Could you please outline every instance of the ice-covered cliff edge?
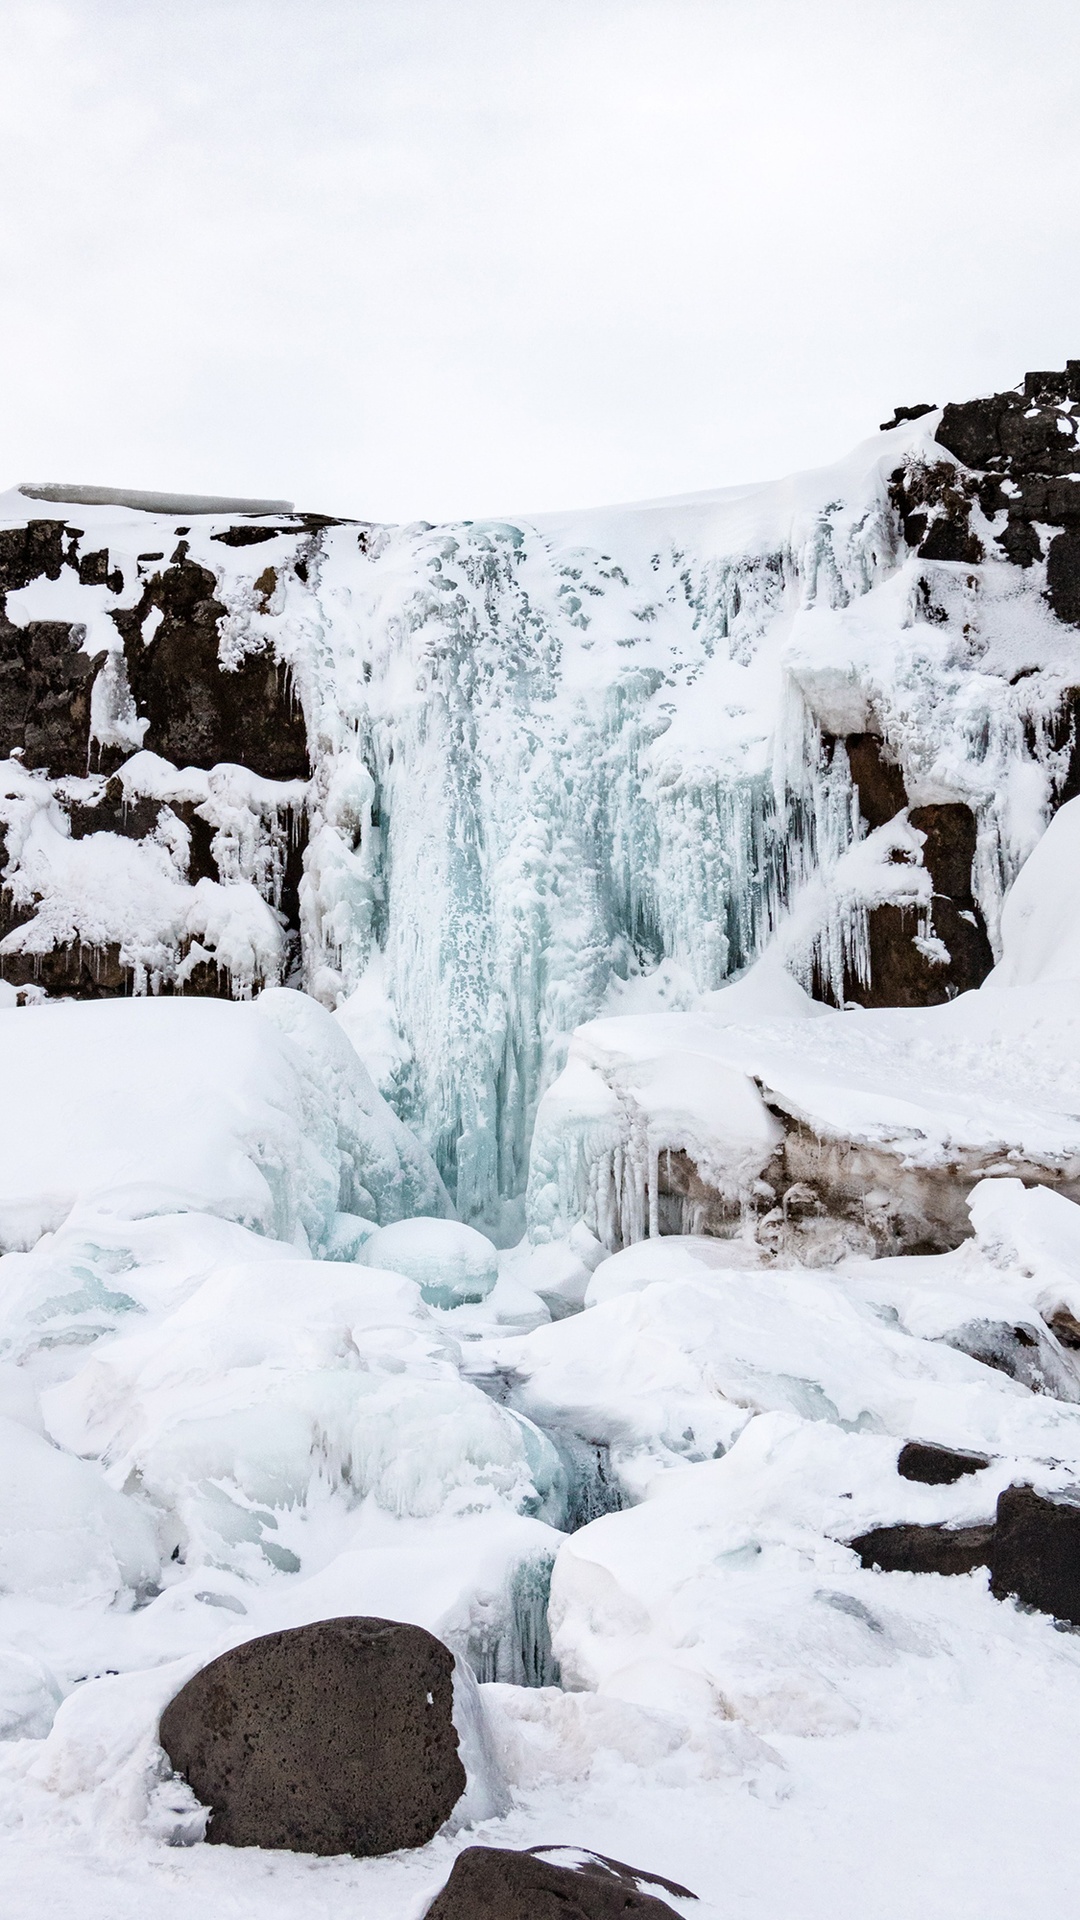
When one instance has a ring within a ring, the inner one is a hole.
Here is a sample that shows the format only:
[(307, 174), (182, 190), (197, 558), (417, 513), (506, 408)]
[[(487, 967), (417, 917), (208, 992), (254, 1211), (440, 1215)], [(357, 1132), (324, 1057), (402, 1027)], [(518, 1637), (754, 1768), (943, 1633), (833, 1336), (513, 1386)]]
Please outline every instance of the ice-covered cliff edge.
[(523, 522), (382, 528), (287, 512), (173, 511), (8, 494), (0, 504), (0, 755), (4, 848), (0, 974), (20, 994), (170, 991), (248, 995), (267, 982), (299, 983), (340, 1014), (396, 1108), (430, 1146), (464, 1217), (514, 1226), (537, 1105), (579, 1024), (635, 1004), (684, 1008), (740, 970), (782, 929), (784, 966), (821, 1000), (930, 1005), (978, 983), (993, 963), (1003, 893), (1059, 802), (1077, 787), (1075, 707), (1080, 665), (1072, 592), (1077, 368), (993, 400), (927, 414), (875, 436), (838, 465), (780, 483), (653, 505)]

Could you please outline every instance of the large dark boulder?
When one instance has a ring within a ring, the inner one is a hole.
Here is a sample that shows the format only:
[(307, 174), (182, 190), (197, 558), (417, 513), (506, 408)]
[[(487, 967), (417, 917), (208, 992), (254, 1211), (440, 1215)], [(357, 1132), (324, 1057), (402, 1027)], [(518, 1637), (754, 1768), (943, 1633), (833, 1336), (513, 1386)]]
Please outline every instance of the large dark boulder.
[(962, 1477), (984, 1469), (990, 1464), (990, 1457), (982, 1453), (953, 1449), (935, 1443), (910, 1441), (901, 1448), (897, 1463), (898, 1474), (907, 1480), (932, 1485), (954, 1484)]
[(642, 1872), (610, 1858), (576, 1848), (557, 1846), (518, 1851), (483, 1847), (470, 1847), (458, 1856), (449, 1879), (428, 1909), (424, 1920), (622, 1920), (623, 1915), (638, 1920), (674, 1920), (675, 1910), (659, 1895), (663, 1892), (684, 1899), (696, 1898), (686, 1888), (659, 1875)]
[(849, 1542), (865, 1567), (887, 1572), (898, 1571), (959, 1575), (991, 1563), (995, 1529), (990, 1525), (951, 1528), (941, 1525), (902, 1524), (873, 1530)]
[(1038, 1493), (1029, 1486), (1013, 1486), (1004, 1491), (998, 1500), (991, 1591), (1000, 1599), (1011, 1598), (1080, 1627), (1080, 1489), (1061, 1494)]
[(329, 1620), (251, 1640), (220, 1656), (187, 1683), (162, 1714), (159, 1739), (172, 1764), (211, 1812), (206, 1838), (213, 1842), (327, 1854), (375, 1855), (427, 1843), (447, 1818), (467, 1784), (453, 1724), (453, 1657), (442, 1643), (418, 1626), (360, 1617)]

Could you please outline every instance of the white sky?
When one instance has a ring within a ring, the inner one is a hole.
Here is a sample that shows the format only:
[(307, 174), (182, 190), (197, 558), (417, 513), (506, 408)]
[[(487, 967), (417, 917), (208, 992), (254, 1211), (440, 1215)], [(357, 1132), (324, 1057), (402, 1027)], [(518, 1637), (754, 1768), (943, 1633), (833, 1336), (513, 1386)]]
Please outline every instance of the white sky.
[(1080, 354), (1080, 7), (1070, 0), (71, 0), (0, 0), (0, 480), (45, 479), (274, 495), (363, 517), (430, 518), (566, 507), (737, 483), (833, 459), (903, 402), (963, 398)]

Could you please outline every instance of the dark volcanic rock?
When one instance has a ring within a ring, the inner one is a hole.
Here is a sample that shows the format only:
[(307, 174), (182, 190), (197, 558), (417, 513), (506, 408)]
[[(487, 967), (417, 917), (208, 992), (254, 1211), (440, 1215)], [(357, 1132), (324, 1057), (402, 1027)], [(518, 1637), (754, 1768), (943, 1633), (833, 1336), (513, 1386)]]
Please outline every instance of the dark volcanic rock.
[[(40, 987), (51, 996), (85, 999), (107, 998), (128, 995), (132, 990), (133, 970), (122, 963), (118, 943), (89, 947), (76, 941), (41, 953), (12, 953), (0, 955), (0, 979), (15, 987)], [(4, 900), (0, 896), (0, 938), (32, 916), (24, 911), (4, 911)]]
[(889, 758), (881, 736), (869, 733), (845, 735), (844, 743), (854, 784), (857, 790), (860, 811), (869, 829), (873, 830), (891, 821), (907, 805), (907, 796), (902, 772), (898, 764)]
[(941, 421), (935, 435), (937, 441), (968, 468), (984, 469), (1000, 462), (1001, 452), (998, 431), (1001, 418), (1010, 402), (1018, 404), (1017, 396), (995, 395), (958, 404), (952, 403), (945, 406)]
[[(1029, 372), (1021, 389), (945, 408), (935, 438), (966, 467), (980, 475), (975, 488), (982, 511), (991, 521), (1006, 514), (1006, 523), (995, 535), (1001, 551), (1011, 563), (1026, 568), (1044, 558), (1039, 527), (1058, 526), (1067, 530), (1049, 545), (1047, 597), (1059, 619), (1080, 625), (1080, 421), (1071, 408), (1080, 394), (1079, 362), (1070, 360), (1062, 372)], [(965, 517), (944, 499), (949, 486), (957, 499), (968, 491), (965, 475), (954, 473), (948, 484), (934, 467), (916, 459), (893, 476), (892, 493), (909, 545), (921, 540), (920, 553), (937, 559), (963, 559)]]
[(962, 1477), (981, 1470), (991, 1463), (988, 1455), (948, 1448), (934, 1443), (909, 1441), (901, 1448), (897, 1463), (898, 1474), (907, 1480), (933, 1485), (953, 1484)]
[(126, 802), (122, 782), (115, 776), (108, 780), (99, 795), (92, 799), (71, 801), (68, 809), (71, 837), (76, 840), (92, 833), (106, 831), (128, 838), (141, 839), (155, 830), (161, 811), (161, 802), (143, 797)]
[[(172, 565), (149, 581), (136, 608), (116, 616), (123, 635), (130, 687), (139, 715), (150, 720), (143, 745), (176, 764), (207, 768), (223, 762), (241, 764), (269, 779), (306, 778), (310, 769), (303, 712), (292, 694), (285, 670), (268, 650), (247, 654), (233, 670), (220, 665), (218, 624), (227, 610), (215, 597), (215, 576), (186, 557), (182, 542)], [(142, 639), (142, 623), (155, 607), (163, 616), (148, 645)]]
[(243, 547), (263, 543), (286, 533), (295, 533), (296, 527), (271, 526), (251, 524), (241, 524), (211, 535), (212, 540), (231, 547)]
[(0, 530), (0, 593), (21, 589), (43, 575), (51, 580), (57, 580), (66, 557), (64, 542), (67, 522), (51, 519), (28, 521), (26, 525)]
[(675, 1910), (659, 1895), (666, 1893), (681, 1899), (695, 1899), (686, 1888), (659, 1875), (646, 1873), (604, 1856), (571, 1847), (555, 1846), (521, 1851), (471, 1846), (458, 1856), (449, 1879), (427, 1911), (425, 1920), (623, 1920), (673, 1920)]
[(1080, 624), (1080, 532), (1062, 532), (1051, 541), (1047, 556), (1047, 594), (1051, 605), (1058, 618), (1070, 624)]
[(1030, 1486), (1012, 1486), (999, 1496), (991, 1590), (999, 1599), (1012, 1598), (1075, 1625), (1080, 1625), (1080, 1490), (1066, 1495), (1037, 1494)]
[[(845, 999), (871, 1007), (914, 1007), (939, 1004), (980, 985), (995, 964), (985, 924), (973, 892), (972, 875), (977, 829), (973, 810), (959, 802), (912, 809), (909, 821), (924, 837), (922, 858), (933, 884), (932, 932), (948, 951), (948, 961), (942, 961), (917, 944), (922, 918), (915, 907), (884, 903), (868, 915), (870, 982), (865, 986), (853, 972), (845, 983)], [(871, 830), (887, 823), (905, 806), (907, 798), (901, 771), (887, 759), (882, 741), (872, 734), (848, 735), (844, 742), (864, 819)]]
[(889, 431), (902, 423), (916, 420), (935, 410), (934, 403), (919, 403), (911, 406), (897, 406), (891, 419), (881, 424), (879, 430), (883, 432)]
[(81, 650), (82, 629), (63, 622), (34, 621), (21, 628), (0, 618), (0, 759), (19, 751), (26, 767), (47, 769), (54, 775), (82, 775), (87, 771), (90, 718), (90, 693), (98, 663)]
[(965, 1574), (977, 1567), (991, 1565), (995, 1529), (990, 1525), (950, 1528), (940, 1525), (920, 1525), (911, 1524), (877, 1528), (848, 1543), (857, 1552), (864, 1567), (883, 1570), (952, 1575)]
[(973, 479), (946, 461), (927, 463), (921, 460), (899, 468), (892, 476), (890, 491), (893, 503), (900, 517), (906, 541), (925, 558), (975, 564), (983, 558), (983, 545), (970, 526), (971, 509), (980, 491)]
[(427, 1843), (449, 1815), (467, 1784), (452, 1721), (452, 1656), (442, 1643), (417, 1626), (370, 1618), (339, 1618), (265, 1636), (231, 1649), (193, 1677), (167, 1707), (160, 1722), (160, 1741), (174, 1768), (185, 1776), (198, 1798), (212, 1809), (207, 1834), (209, 1841), (326, 1854), (374, 1855)]

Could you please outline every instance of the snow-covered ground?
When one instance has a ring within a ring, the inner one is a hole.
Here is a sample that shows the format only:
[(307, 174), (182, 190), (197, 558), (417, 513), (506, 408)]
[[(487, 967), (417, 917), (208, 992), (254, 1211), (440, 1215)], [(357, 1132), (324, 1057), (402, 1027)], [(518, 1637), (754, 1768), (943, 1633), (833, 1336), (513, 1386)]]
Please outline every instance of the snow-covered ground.
[[(989, 1595), (986, 1570), (951, 1577), (866, 1570), (846, 1542), (880, 1525), (989, 1523), (1000, 1490), (1020, 1479), (1052, 1491), (1080, 1480), (1080, 1368), (1051, 1328), (1080, 1322), (1080, 1206), (999, 1171), (970, 1194), (971, 1235), (951, 1253), (790, 1268), (737, 1240), (666, 1237), (605, 1258), (592, 1235), (495, 1254), (476, 1233), (430, 1216), (438, 1176), (383, 1105), (327, 1013), (278, 988), (251, 1005), (153, 999), (0, 1011), (6, 1218), (29, 1247), (0, 1258), (0, 1714), (0, 1884), (7, 1912), (76, 1908), (91, 1917), (219, 1911), (300, 1920), (357, 1899), (372, 1916), (418, 1917), (460, 1845), (570, 1842), (596, 1848), (690, 1884), (717, 1913), (896, 1916), (1065, 1912), (1080, 1639)], [(251, 1635), (348, 1611), (426, 1624), (473, 1664), (497, 1757), (448, 1831), (412, 1856), (332, 1861), (205, 1847), (192, 1795), (170, 1775), (155, 1738), (159, 1710), (197, 1665)], [(912, 1437), (983, 1450), (991, 1464), (946, 1487), (899, 1477), (898, 1446)], [(1035, 1329), (1043, 1372), (1025, 1379), (972, 1355), (971, 1327)], [(87, 1094), (80, 1125), (62, 1112), (59, 1057)], [(430, 1210), (426, 1224), (392, 1226), (404, 1191)], [(821, 1016), (860, 1029), (869, 1015)]]

